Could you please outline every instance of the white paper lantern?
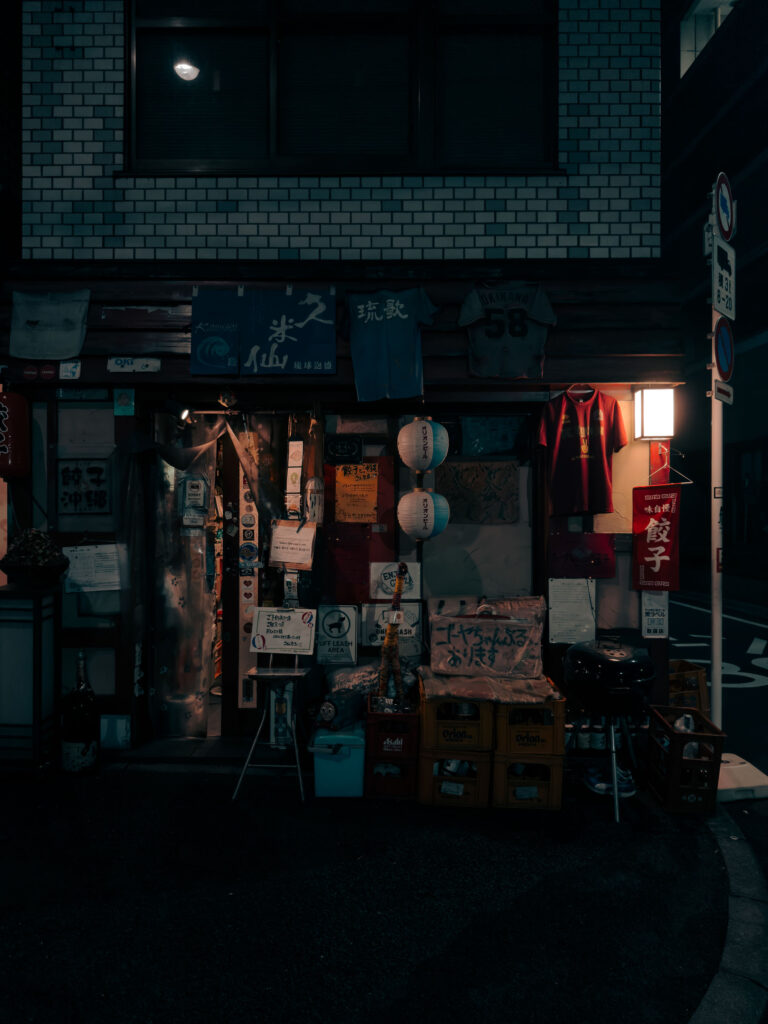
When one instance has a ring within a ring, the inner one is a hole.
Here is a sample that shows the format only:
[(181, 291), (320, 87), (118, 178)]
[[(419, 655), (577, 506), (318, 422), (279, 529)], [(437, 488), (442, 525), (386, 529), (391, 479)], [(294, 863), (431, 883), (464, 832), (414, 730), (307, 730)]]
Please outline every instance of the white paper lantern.
[(400, 528), (409, 536), (418, 540), (426, 540), (442, 532), (448, 524), (450, 513), (449, 503), (442, 495), (420, 489), (416, 489), (402, 496), (397, 507), (397, 515)]
[(440, 424), (427, 419), (417, 419), (401, 428), (398, 434), (397, 445), (399, 454), (403, 462), (415, 472), (424, 473), (433, 469), (443, 462), (448, 452), (449, 438), (446, 428)]

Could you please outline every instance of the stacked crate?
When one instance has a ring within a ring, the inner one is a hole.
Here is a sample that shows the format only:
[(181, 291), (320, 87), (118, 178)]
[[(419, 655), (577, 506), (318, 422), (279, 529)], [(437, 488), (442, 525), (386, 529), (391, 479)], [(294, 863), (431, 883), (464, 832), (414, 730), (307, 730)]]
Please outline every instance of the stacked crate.
[[(712, 814), (716, 809), (719, 774), (725, 734), (697, 709), (672, 706), (653, 706), (651, 710), (647, 762), (647, 779), (649, 788), (667, 811), (686, 814)], [(675, 727), (675, 723), (685, 714), (690, 715), (693, 725), (692, 731), (683, 731)]]
[(420, 717), (418, 707), (411, 711), (382, 711), (376, 697), (369, 695), (366, 722), (365, 784), (364, 789), (366, 797), (376, 797), (396, 799), (416, 799), (417, 791)]
[(495, 720), (496, 740), (493, 765), (492, 806), (499, 807), (558, 810), (561, 805), (565, 736), (565, 699), (561, 698), (534, 703), (503, 703), (496, 705)]
[(464, 695), (432, 697), (425, 695), (423, 685), (421, 691), (421, 747), (419, 759), (418, 799), (420, 803), (438, 806), (467, 807), (487, 807), (489, 803), (491, 778), (491, 765), (494, 737), (493, 704), (488, 700)]

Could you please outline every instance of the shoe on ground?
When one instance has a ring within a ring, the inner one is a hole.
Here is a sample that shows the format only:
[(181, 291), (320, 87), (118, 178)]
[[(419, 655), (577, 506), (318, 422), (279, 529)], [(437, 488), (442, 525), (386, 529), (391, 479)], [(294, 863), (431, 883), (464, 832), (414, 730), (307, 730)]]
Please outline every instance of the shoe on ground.
[[(600, 795), (613, 795), (613, 788), (610, 770), (604, 770), (599, 767), (590, 766), (586, 771), (583, 780), (585, 784), (591, 791)], [(618, 794), (619, 798), (627, 798), (636, 795), (636, 789), (633, 777), (630, 771), (617, 767), (617, 774)]]

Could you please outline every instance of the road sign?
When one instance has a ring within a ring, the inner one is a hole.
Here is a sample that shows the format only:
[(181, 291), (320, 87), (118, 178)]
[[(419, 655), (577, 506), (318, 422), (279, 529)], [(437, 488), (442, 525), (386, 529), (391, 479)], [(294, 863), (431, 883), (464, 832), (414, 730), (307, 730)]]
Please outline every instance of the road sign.
[(714, 201), (716, 222), (721, 238), (726, 242), (730, 241), (735, 229), (735, 205), (730, 184), (726, 175), (721, 172), (717, 177), (714, 189)]
[(727, 316), (731, 321), (735, 320), (736, 313), (735, 300), (735, 249), (715, 236), (713, 248), (712, 269), (712, 304), (715, 311)]
[(729, 405), (733, 405), (734, 391), (732, 386), (719, 380), (715, 379), (713, 389), (714, 398)]
[(729, 381), (733, 373), (734, 367), (734, 340), (731, 325), (725, 317), (720, 317), (716, 324), (714, 332), (714, 349), (716, 365), (721, 380), (725, 382)]

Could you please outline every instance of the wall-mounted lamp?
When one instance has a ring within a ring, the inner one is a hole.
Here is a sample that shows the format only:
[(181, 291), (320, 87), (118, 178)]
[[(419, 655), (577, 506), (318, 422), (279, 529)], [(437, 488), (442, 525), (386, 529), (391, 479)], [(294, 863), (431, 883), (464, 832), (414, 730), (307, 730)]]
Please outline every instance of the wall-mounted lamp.
[(186, 60), (179, 60), (174, 63), (173, 67), (176, 74), (185, 81), (194, 81), (199, 75), (200, 69)]
[(636, 440), (659, 440), (671, 438), (674, 434), (674, 388), (638, 388), (634, 395), (634, 411), (635, 415), (634, 436)]

